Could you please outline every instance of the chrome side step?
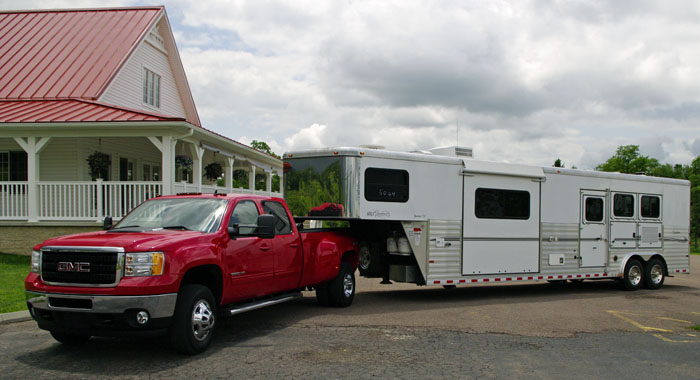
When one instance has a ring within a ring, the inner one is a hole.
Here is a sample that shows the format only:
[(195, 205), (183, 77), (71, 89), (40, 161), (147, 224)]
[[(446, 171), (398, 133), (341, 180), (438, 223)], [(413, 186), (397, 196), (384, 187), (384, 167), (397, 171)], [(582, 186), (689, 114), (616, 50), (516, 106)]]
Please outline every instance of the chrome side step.
[(280, 295), (275, 297), (254, 302), (246, 304), (238, 305), (233, 307), (229, 310), (230, 315), (234, 315), (261, 308), (274, 305), (293, 300), (299, 298), (303, 297), (302, 292), (295, 292), (293, 293), (288, 293)]

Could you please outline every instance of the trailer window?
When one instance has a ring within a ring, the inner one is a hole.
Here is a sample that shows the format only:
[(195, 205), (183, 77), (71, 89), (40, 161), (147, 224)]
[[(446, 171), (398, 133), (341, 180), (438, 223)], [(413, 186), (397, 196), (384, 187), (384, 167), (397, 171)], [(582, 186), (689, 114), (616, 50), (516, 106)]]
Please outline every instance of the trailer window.
[(585, 220), (589, 222), (599, 222), (603, 221), (604, 203), (602, 198), (594, 198), (586, 198), (585, 205)]
[(656, 196), (650, 196), (642, 195), (640, 200), (641, 212), (641, 217), (644, 218), (658, 219), (660, 216), (660, 197)]
[(281, 203), (277, 202), (270, 201), (262, 202), (264, 212), (267, 214), (272, 214), (275, 218), (275, 228), (276, 234), (281, 235), (290, 234), (292, 231), (291, 224), (286, 211), (284, 207)]
[(529, 219), (530, 215), (530, 195), (528, 191), (481, 188), (477, 188), (475, 194), (475, 214), (477, 218), (492, 219)]
[(616, 217), (625, 217), (629, 218), (634, 217), (634, 196), (630, 194), (615, 194), (613, 200), (613, 212)]
[(365, 198), (367, 201), (386, 202), (407, 202), (409, 198), (409, 175), (407, 171), (403, 170), (376, 168), (367, 168), (365, 171)]

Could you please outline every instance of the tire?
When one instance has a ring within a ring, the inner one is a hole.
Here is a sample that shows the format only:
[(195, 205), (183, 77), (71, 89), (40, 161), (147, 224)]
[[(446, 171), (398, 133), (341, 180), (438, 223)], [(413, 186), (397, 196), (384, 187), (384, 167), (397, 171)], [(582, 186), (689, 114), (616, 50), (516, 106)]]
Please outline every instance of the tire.
[(331, 305), (337, 307), (347, 307), (351, 305), (353, 301), (356, 287), (355, 282), (354, 272), (349, 264), (343, 262), (341, 264), (338, 276), (328, 284), (328, 296)]
[(183, 286), (178, 295), (172, 324), (169, 332), (171, 345), (180, 353), (192, 355), (200, 353), (206, 350), (211, 343), (216, 327), (217, 312), (215, 300), (209, 288), (202, 285), (194, 284), (188, 284)]
[(325, 283), (315, 287), (317, 301), (320, 306), (331, 306), (331, 301), (330, 303), (328, 285), (329, 284)]
[(575, 284), (579, 284), (583, 283), (584, 279), (572, 279), (568, 281), (572, 283)]
[(658, 289), (662, 286), (665, 279), (665, 267), (662, 261), (658, 259), (652, 259), (648, 262), (647, 262), (644, 268), (644, 287), (648, 289)]
[(567, 282), (567, 280), (547, 280), (548, 283), (555, 285), (565, 285)]
[(360, 242), (358, 250), (359, 262), (358, 269), (361, 275), (370, 274), (370, 269), (372, 265), (372, 256), (370, 246), (371, 245), (364, 241)]
[(69, 333), (58, 331), (51, 330), (50, 333), (54, 339), (63, 344), (73, 346), (77, 346), (85, 344), (90, 338), (90, 335), (81, 334)]
[(629, 291), (634, 291), (640, 289), (643, 285), (645, 276), (644, 275), (644, 268), (641, 262), (637, 259), (630, 259), (625, 267), (624, 276), (622, 280), (622, 283), (625, 289)]

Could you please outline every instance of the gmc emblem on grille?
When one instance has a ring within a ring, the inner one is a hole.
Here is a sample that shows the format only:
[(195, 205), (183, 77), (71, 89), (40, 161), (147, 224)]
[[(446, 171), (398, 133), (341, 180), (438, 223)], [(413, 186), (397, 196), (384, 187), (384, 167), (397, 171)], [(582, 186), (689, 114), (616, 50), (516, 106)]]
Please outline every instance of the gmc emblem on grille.
[(58, 262), (57, 269), (60, 272), (79, 272), (90, 273), (90, 262)]

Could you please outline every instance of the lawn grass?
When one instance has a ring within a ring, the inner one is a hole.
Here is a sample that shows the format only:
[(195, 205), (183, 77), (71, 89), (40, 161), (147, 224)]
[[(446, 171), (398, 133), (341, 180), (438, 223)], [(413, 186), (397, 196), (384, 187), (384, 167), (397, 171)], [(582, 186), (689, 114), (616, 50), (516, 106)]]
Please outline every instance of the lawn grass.
[(690, 247), (690, 253), (696, 255), (700, 255), (700, 246), (697, 247), (697, 248), (692, 245)]
[(20, 256), (0, 253), (0, 313), (14, 312), (15, 311), (26, 310), (26, 306), (24, 290), (24, 280), (30, 269), (30, 256)]

